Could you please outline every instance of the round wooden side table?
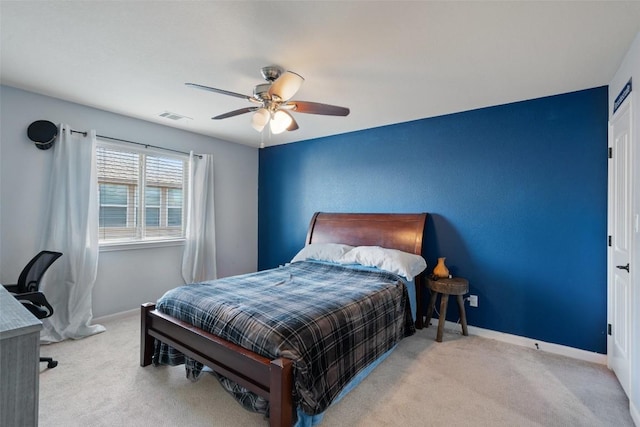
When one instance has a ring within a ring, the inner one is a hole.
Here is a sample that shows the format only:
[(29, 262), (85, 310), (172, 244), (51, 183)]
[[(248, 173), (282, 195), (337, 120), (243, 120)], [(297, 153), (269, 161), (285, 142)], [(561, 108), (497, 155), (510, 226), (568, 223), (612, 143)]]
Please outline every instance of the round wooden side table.
[(439, 279), (427, 278), (427, 284), (431, 293), (430, 300), (428, 306), (425, 327), (429, 326), (435, 306), (437, 295), (441, 294), (441, 300), (439, 318), (436, 340), (438, 342), (442, 342), (443, 332), (445, 322), (449, 296), (455, 294), (460, 314), (460, 322), (462, 326), (462, 332), (464, 336), (468, 336), (466, 316), (463, 298), (463, 295), (467, 293), (469, 289), (468, 281), (463, 278), (457, 277), (455, 278), (447, 278)]

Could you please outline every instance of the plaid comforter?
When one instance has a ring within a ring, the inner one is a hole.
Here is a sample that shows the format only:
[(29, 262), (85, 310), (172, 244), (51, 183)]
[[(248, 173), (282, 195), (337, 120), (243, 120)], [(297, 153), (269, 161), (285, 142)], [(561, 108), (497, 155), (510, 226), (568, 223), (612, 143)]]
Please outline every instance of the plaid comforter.
[[(341, 266), (309, 262), (299, 262), (280, 268), (180, 287), (167, 292), (157, 303), (157, 309), (268, 358), (286, 357), (293, 360), (294, 384), (294, 402), (308, 414), (313, 415), (324, 411), (347, 383), (360, 371), (399, 342), (402, 338), (415, 332), (409, 305), (407, 290), (399, 276), (390, 273), (364, 271)], [(185, 363), (188, 377), (195, 380), (203, 369), (200, 363), (186, 357), (169, 346), (156, 341), (154, 363), (175, 365)], [(254, 399), (248, 405), (246, 397), (239, 399), (243, 405), (262, 412), (266, 411), (267, 405)]]

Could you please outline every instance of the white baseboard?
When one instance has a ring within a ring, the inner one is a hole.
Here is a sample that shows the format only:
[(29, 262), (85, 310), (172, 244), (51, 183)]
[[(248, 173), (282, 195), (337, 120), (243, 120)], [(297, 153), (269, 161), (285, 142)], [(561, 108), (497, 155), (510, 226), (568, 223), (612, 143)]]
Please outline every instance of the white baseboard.
[[(607, 355), (588, 351), (528, 338), (520, 336), (509, 334), (468, 325), (468, 332), (469, 334), (530, 348), (548, 352), (590, 362), (607, 365)], [(454, 322), (446, 321), (445, 325), (445, 329), (461, 332), (461, 324)], [(438, 319), (433, 317), (431, 324), (437, 327)]]
[(96, 318), (92, 319), (92, 324), (98, 324), (102, 322), (117, 320), (124, 318), (129, 317), (135, 314), (140, 314), (140, 308), (135, 308), (137, 309), (133, 309), (121, 312), (103, 316)]
[(640, 413), (639, 409), (635, 406), (633, 402), (630, 399), (630, 412), (632, 419), (634, 422), (636, 426), (640, 427)]

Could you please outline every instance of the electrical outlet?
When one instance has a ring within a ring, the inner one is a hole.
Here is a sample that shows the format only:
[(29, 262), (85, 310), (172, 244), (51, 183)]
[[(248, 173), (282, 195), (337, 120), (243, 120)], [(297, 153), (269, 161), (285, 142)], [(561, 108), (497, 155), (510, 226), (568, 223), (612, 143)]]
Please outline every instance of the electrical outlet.
[(469, 298), (470, 307), (478, 307), (478, 296), (476, 295), (470, 295)]

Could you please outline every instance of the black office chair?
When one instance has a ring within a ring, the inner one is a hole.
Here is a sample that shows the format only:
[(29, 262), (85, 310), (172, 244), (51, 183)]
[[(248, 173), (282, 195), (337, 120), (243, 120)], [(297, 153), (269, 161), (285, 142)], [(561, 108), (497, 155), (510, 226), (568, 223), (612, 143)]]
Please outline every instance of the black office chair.
[[(59, 252), (47, 251), (41, 251), (25, 266), (20, 275), (17, 284), (3, 286), (35, 316), (39, 319), (47, 318), (53, 314), (53, 308), (49, 303), (43, 293), (39, 291), (39, 284), (47, 269), (63, 254)], [(58, 362), (49, 357), (40, 357), (40, 362), (47, 362), (47, 368), (55, 368)]]

